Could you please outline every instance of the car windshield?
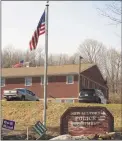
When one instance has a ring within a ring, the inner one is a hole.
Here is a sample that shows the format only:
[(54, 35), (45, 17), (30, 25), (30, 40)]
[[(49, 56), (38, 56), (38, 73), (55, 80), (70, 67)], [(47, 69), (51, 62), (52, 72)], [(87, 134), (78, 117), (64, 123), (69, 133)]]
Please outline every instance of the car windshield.
[(81, 89), (80, 96), (86, 96), (86, 95), (90, 96), (94, 96), (95, 92), (95, 90), (93, 89), (83, 89), (82, 91)]

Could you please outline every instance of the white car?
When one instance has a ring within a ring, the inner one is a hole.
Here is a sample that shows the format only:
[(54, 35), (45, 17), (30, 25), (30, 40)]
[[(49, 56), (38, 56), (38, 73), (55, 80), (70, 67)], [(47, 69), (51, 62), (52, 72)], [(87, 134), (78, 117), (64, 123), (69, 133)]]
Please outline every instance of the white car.
[(30, 101), (39, 101), (39, 97), (38, 97), (31, 91), (27, 89), (23, 88), (16, 88), (12, 90), (4, 90), (3, 95), (3, 96), (7, 101), (11, 100), (20, 99), (22, 101), (27, 101), (25, 100)]

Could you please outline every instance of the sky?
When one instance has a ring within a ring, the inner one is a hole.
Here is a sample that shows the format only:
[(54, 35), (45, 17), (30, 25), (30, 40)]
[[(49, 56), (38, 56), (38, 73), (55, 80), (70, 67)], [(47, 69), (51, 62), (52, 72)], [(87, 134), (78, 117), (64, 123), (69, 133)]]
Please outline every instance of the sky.
[[(117, 49), (121, 49), (121, 41), (119, 36), (121, 31), (119, 26), (111, 25), (112, 22), (106, 17), (100, 15), (96, 8), (104, 8), (105, 4), (110, 2), (100, 1), (50, 1), (49, 8), (49, 29), (48, 27), (49, 32), (48, 41), (49, 39), (48, 48), (48, 52), (53, 54), (62, 53), (73, 54), (77, 52), (79, 45), (83, 43), (84, 40), (89, 38), (100, 41), (108, 47), (112, 47)], [(11, 45), (15, 48), (23, 50), (29, 50), (29, 42), (36, 28), (40, 18), (44, 10), (46, 2), (44, 1), (2, 1), (2, 49), (7, 47)], [(45, 44), (45, 35), (40, 36), (37, 48), (41, 47), (44, 48)]]

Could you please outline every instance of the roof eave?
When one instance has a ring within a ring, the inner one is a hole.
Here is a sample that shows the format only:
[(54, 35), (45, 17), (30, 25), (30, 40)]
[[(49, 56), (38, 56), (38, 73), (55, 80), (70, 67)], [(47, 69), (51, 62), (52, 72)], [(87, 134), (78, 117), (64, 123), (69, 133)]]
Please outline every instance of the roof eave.
[[(11, 76), (13, 75), (9, 76), (10, 75), (6, 76), (8, 75), (4, 76), (1, 77), (8, 78), (16, 78), (29, 77), (36, 77), (43, 76), (45, 74), (42, 74), (38, 75), (28, 75), (24, 76), (26, 75), (16, 76)], [(73, 73), (68, 73), (56, 74), (58, 73), (52, 74), (48, 74), (48, 76), (59, 76), (72, 75), (77, 75), (79, 73), (75, 72)]]

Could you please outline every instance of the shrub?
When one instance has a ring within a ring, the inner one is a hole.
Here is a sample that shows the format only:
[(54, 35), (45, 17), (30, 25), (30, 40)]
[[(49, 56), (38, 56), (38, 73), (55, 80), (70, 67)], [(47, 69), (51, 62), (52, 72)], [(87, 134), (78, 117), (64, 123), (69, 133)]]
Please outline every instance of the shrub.
[(122, 104), (122, 95), (120, 94), (114, 93), (116, 94), (110, 93), (109, 94), (109, 103)]

